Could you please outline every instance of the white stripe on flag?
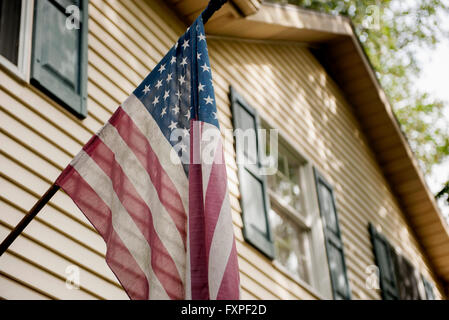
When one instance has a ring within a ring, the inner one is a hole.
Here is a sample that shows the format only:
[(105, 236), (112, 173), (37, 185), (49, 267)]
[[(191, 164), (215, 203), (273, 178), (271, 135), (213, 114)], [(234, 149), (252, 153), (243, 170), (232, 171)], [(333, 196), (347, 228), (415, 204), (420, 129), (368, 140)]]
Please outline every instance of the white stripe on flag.
[(139, 99), (132, 93), (122, 104), (122, 108), (132, 119), (135, 124), (147, 139), (151, 147), (157, 156), (161, 165), (177, 189), (184, 207), (185, 212), (189, 213), (188, 198), (188, 183), (189, 183), (181, 163), (177, 164), (173, 163), (170, 157), (172, 146), (165, 137), (154, 119)]
[(81, 176), (92, 188), (104, 202), (105, 204), (109, 205), (112, 215), (112, 224), (113, 228), (145, 274), (149, 283), (149, 299), (170, 299), (151, 267), (151, 248), (139, 229), (122, 204), (114, 190), (110, 179), (87, 153), (81, 150), (74, 162), (74, 167)]
[(210, 299), (213, 300), (217, 299), (218, 294), (228, 262), (234, 241), (233, 225), (230, 204), (228, 190), (226, 187), (226, 192), (215, 228), (209, 253), (209, 267), (208, 271), (209, 275), (209, 289)]
[(151, 180), (147, 172), (143, 167), (133, 152), (112, 125), (108, 125), (98, 134), (99, 138), (108, 146), (115, 155), (115, 159), (122, 169), (150, 210), (153, 218), (154, 227), (159, 238), (166, 249), (174, 261), (184, 286), (185, 268), (185, 252), (184, 243), (181, 236), (172, 219), (158, 197), (158, 193)]
[(209, 181), (210, 175), (214, 161), (217, 155), (217, 153), (222, 151), (218, 148), (222, 148), (221, 141), (221, 134), (219, 129), (215, 126), (205, 122), (202, 124), (202, 128), (200, 138), (201, 140), (199, 145), (201, 145), (200, 154), (202, 167), (203, 199), (204, 203), (206, 199), (206, 194)]

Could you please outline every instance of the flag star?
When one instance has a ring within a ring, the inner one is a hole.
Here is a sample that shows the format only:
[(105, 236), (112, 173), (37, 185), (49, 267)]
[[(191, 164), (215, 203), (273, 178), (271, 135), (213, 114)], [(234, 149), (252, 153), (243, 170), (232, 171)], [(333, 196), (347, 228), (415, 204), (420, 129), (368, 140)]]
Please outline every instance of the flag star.
[(162, 85), (162, 80), (158, 80), (158, 81), (155, 87), (159, 89)]
[(204, 42), (206, 38), (204, 34), (200, 33), (200, 35), (198, 37), (199, 41), (204, 40)]
[(158, 71), (161, 73), (165, 70), (165, 64), (161, 65)]
[(180, 99), (181, 95), (181, 94), (178, 89), (177, 93), (174, 94), (179, 98), (177, 99)]
[(171, 64), (176, 63), (176, 56), (172, 56), (170, 63)]
[(188, 119), (190, 119), (191, 115), (190, 114), (190, 110), (191, 109), (187, 110), (186, 114), (184, 116)]
[(200, 67), (203, 68), (203, 72), (206, 71), (208, 71), (208, 73), (210, 69), (209, 65), (208, 67), (206, 63), (203, 63), (205, 64)]
[(157, 105), (155, 104), (159, 103), (159, 97), (155, 97), (153, 102), (152, 103), (153, 105)]
[(176, 129), (177, 123), (178, 122), (171, 121), (171, 123), (168, 127), (172, 130)]
[(160, 113), (161, 119), (166, 113), (166, 108), (167, 110), (166, 106), (164, 109), (163, 107), (161, 114)]
[(163, 96), (164, 100), (165, 101), (169, 96), (169, 90), (165, 91), (164, 98)]
[(184, 42), (182, 46), (184, 50), (188, 47), (189, 47), (189, 40), (184, 40)]
[(184, 137), (185, 137), (189, 135), (189, 131), (185, 128), (183, 129)]
[(166, 80), (168, 83), (171, 79), (172, 81), (172, 73), (169, 73)]
[(197, 59), (200, 60), (201, 58), (202, 53), (197, 53)]
[(199, 92), (202, 91), (204, 91), (204, 87), (205, 87), (203, 84), (199, 83), (198, 88)]
[(208, 104), (212, 104), (214, 100), (208, 95), (208, 97), (203, 99), (206, 101), (206, 106)]
[(145, 85), (143, 91), (144, 94), (147, 94), (150, 90), (150, 86), (149, 85)]
[(178, 46), (178, 42), (176, 42), (175, 44), (175, 48), (176, 50)]
[(179, 107), (177, 106), (176, 105), (173, 109), (175, 115), (179, 113)]
[(182, 66), (186, 65), (187, 63), (187, 57), (183, 58), (181, 63), (179, 64)]
[(214, 119), (218, 119), (217, 116), (217, 112), (213, 112), (214, 118)]
[(187, 146), (185, 144), (181, 144), (180, 147), (180, 149), (184, 152), (188, 151), (187, 150)]
[(185, 76), (180, 76), (178, 80), (179, 80), (181, 86), (184, 82), (185, 84)]

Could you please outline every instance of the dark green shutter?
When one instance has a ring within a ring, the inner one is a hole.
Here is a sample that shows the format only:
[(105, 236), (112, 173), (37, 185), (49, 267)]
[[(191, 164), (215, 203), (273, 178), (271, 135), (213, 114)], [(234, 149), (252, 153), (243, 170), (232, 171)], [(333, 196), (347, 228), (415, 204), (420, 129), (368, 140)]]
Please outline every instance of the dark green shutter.
[(395, 300), (399, 298), (396, 275), (395, 271), (393, 258), (394, 250), (385, 237), (378, 233), (374, 227), (370, 222), (369, 229), (376, 263), (379, 269), (379, 281), (382, 297), (385, 300)]
[(410, 261), (403, 256), (399, 254), (393, 249), (391, 251), (394, 264), (396, 278), (397, 280), (398, 295), (400, 300), (420, 300), (425, 298), (423, 292), (421, 292), (419, 283), (420, 281), (419, 274), (410, 262)]
[[(32, 60), (31, 83), (36, 86), (59, 103), (74, 113), (79, 117), (84, 118), (87, 113), (87, 31), (88, 13), (87, 0), (36, 0), (34, 13), (33, 51)], [(65, 12), (68, 5), (76, 5), (80, 10), (80, 28), (66, 29), (66, 20), (68, 16)]]
[[(261, 164), (260, 157), (261, 149), (260, 140), (257, 134), (257, 130), (260, 126), (258, 115), (256, 111), (247, 104), (243, 98), (230, 86), (230, 96), (232, 108), (234, 129), (236, 129), (236, 150), (239, 172), (239, 179), (240, 185), (242, 214), (244, 226), (243, 233), (245, 240), (250, 243), (271, 259), (274, 258), (274, 249), (270, 227), (268, 214), (269, 208), (269, 201), (266, 190), (266, 180), (264, 175), (261, 175)], [(242, 139), (242, 130), (246, 130), (250, 134), (244, 142)]]
[(338, 218), (335, 201), (332, 188), (316, 169), (314, 169), (315, 175), (320, 213), (323, 221), (324, 232), (326, 244), (326, 248), (328, 259), (334, 299), (339, 300), (343, 299), (348, 300), (351, 298), (349, 285), (346, 268), (344, 253), (343, 244), (339, 227)]
[(423, 276), (421, 276), (422, 281), (424, 286), (426, 297), (427, 300), (435, 300), (434, 289), (433, 285)]

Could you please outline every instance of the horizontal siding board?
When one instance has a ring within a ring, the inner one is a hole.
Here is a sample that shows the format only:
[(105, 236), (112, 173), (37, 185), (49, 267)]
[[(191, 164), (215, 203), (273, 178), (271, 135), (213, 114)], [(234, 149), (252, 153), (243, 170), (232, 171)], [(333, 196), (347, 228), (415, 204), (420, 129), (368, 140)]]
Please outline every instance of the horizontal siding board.
[[(85, 269), (80, 265), (74, 264), (74, 262), (66, 259), (56, 254), (48, 254), (45, 248), (24, 237), (19, 237), (14, 243), (14, 247), (9, 249), (9, 251), (14, 253), (18, 257), (25, 257), (36, 266), (45, 270), (49, 270), (58, 275), (59, 278), (64, 279), (67, 277), (66, 268), (70, 266), (77, 266), (79, 271), (80, 286), (87, 290), (87, 292), (97, 292), (100, 297), (111, 299), (126, 299), (127, 296), (119, 284), (111, 281), (106, 281), (97, 274)], [(1, 233), (3, 237), (6, 233), (7, 229), (1, 229)]]
[(6, 274), (19, 279), (33, 287), (42, 288), (51, 295), (59, 299), (91, 300), (96, 298), (98, 298), (82, 290), (68, 290), (65, 286), (65, 282), (64, 280), (54, 276), (49, 270), (41, 269), (32, 264), (27, 262), (24, 258), (20, 258), (9, 252), (6, 252), (0, 260), (0, 270)]
[[(79, 265), (83, 265), (87, 269), (98, 274), (102, 274), (112, 282), (116, 282), (117, 280), (106, 264), (103, 256), (91, 250), (89, 250), (76, 239), (72, 238), (53, 227), (45, 224), (37, 220), (30, 223), (24, 232), (23, 235), (46, 247), (50, 251), (58, 254), (74, 261), (78, 261)], [(14, 223), (23, 217), (22, 213), (16, 210), (10, 209), (7, 215), (3, 213), (1, 215), (3, 225), (10, 227), (10, 229), (18, 223)], [(13, 243), (10, 249), (14, 249), (15, 242)]]
[(0, 271), (0, 295), (3, 299), (12, 300), (23, 300), (25, 296), (27, 300), (44, 300), (55, 299), (55, 297), (51, 296), (45, 292), (38, 288), (34, 288), (28, 284), (25, 283), (19, 279), (6, 274)]

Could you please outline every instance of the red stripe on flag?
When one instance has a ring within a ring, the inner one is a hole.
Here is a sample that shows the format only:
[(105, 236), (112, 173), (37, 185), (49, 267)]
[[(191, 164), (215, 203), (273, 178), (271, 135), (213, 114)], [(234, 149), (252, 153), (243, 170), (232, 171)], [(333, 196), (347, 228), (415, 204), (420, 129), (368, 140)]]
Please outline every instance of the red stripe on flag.
[(189, 167), (189, 229), (190, 251), (191, 285), (192, 300), (209, 300), (208, 275), (208, 264), (205, 239), (205, 227), (203, 199), (202, 176), (202, 167), (198, 160), (201, 140), (201, 126), (200, 122), (191, 120), (191, 142), (190, 147), (191, 163)]
[(239, 271), (237, 257), (237, 253), (235, 241), (235, 237), (233, 240), (233, 244), (231, 252), (229, 256), (225, 272), (221, 281), (220, 288), (217, 295), (217, 300), (238, 300), (240, 293), (240, 287), (239, 282), (240, 284)]
[(148, 173), (153, 184), (157, 190), (159, 199), (162, 204), (170, 215), (182, 237), (185, 247), (186, 243), (186, 214), (179, 194), (175, 186), (167, 174), (162, 167), (157, 156), (151, 147), (146, 137), (134, 123), (131, 117), (120, 107), (119, 107), (112, 118), (109, 121), (117, 130), (130, 149), (131, 149)]
[(215, 158), (211, 169), (205, 197), (205, 218), (206, 234), (205, 232), (206, 240), (206, 247), (207, 253), (209, 253), (213, 236), (215, 231), (215, 229), (221, 210), (226, 193), (227, 185), (227, 181), (226, 170), (223, 159), (221, 142), (219, 142), (215, 151)]
[(103, 238), (107, 245), (106, 262), (116, 276), (131, 299), (148, 299), (149, 288), (148, 281), (144, 273), (138, 265), (134, 258), (113, 229), (112, 222), (112, 217), (110, 209), (73, 167), (69, 165), (60, 176), (56, 182), (71, 198), (92, 224)]
[(111, 180), (114, 190), (122, 204), (134, 221), (148, 242), (151, 248), (151, 264), (154, 272), (165, 289), (171, 299), (182, 299), (184, 296), (184, 290), (183, 285), (175, 264), (172, 258), (162, 243), (154, 228), (152, 213), (124, 172), (115, 159), (114, 154), (98, 137), (84, 150), (92, 158)]

